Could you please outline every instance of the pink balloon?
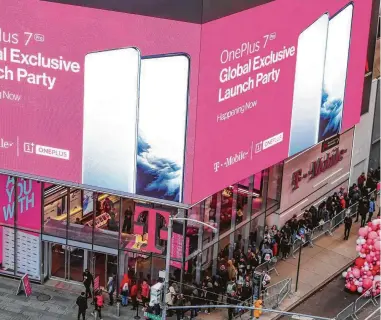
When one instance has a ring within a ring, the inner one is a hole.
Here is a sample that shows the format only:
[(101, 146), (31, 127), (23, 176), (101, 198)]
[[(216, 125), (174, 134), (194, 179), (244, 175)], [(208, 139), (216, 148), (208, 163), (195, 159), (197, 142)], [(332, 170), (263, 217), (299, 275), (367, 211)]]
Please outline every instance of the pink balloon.
[(363, 282), (363, 288), (366, 290), (372, 287), (372, 280), (368, 278), (366, 278)]
[(374, 247), (376, 251), (380, 251), (381, 247), (380, 241), (377, 240), (376, 242), (375, 240)]
[(369, 255), (366, 256), (366, 261), (370, 263), (371, 262), (373, 261), (373, 258)]
[(356, 251), (359, 252), (360, 252), (362, 247), (360, 246), (362, 245), (357, 245), (356, 247)]
[(353, 277), (358, 278), (359, 278), (361, 273), (359, 269), (357, 268), (353, 268), (352, 272), (353, 276)]
[(375, 255), (375, 254), (372, 250), (372, 253), (371, 251), (369, 255), (372, 257), (376, 256)]
[(359, 251), (364, 254), (365, 253), (365, 249), (363, 248)]
[(368, 239), (376, 239), (378, 237), (377, 232), (373, 231), (371, 231), (368, 235)]
[(362, 228), (360, 228), (358, 232), (359, 236), (365, 237), (366, 236), (368, 232), (367, 233), (367, 228), (366, 230), (363, 226)]
[(372, 245), (374, 241), (373, 239), (368, 238), (366, 242), (368, 246), (369, 245)]

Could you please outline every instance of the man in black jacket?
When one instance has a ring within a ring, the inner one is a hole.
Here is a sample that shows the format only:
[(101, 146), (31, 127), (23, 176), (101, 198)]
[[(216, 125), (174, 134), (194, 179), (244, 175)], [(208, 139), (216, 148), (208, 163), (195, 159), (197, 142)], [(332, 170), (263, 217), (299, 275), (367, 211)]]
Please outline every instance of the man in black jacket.
[(344, 235), (344, 240), (348, 240), (350, 233), (350, 232), (352, 225), (352, 219), (350, 215), (348, 213), (344, 219), (345, 230)]
[(87, 268), (83, 274), (83, 281), (86, 291), (86, 298), (92, 298), (92, 292), (91, 294), (90, 286), (93, 286), (94, 288), (94, 279), (92, 275)]
[(85, 320), (86, 311), (88, 307), (87, 302), (87, 300), (85, 296), (85, 292), (81, 292), (81, 295), (77, 298), (76, 303), (78, 306), (78, 320), (80, 320), (80, 316), (82, 315), (82, 320)]

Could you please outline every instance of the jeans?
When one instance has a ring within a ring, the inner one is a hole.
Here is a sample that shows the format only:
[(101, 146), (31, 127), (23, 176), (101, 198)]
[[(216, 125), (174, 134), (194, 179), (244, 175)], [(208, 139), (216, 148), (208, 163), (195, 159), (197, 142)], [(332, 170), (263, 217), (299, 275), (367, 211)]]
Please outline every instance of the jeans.
[(88, 298), (92, 298), (92, 294), (91, 292), (90, 285), (86, 285), (85, 283), (85, 287), (86, 297)]
[(128, 296), (127, 295), (123, 295), (121, 296), (122, 300), (122, 304), (123, 306), (127, 306), (128, 304)]
[(102, 319), (101, 311), (101, 307), (97, 306), (95, 306), (94, 314), (96, 312), (98, 312), (99, 318), (100, 319)]

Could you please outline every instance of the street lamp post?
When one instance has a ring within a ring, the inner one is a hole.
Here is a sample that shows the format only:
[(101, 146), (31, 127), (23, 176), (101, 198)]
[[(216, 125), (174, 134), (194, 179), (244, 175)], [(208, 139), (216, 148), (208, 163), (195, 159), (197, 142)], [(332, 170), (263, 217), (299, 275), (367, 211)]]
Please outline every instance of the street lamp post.
[(193, 219), (180, 217), (174, 217), (170, 216), (169, 218), (169, 222), (167, 227), (168, 241), (167, 239), (166, 257), (165, 266), (166, 266), (165, 270), (165, 274), (164, 291), (163, 289), (164, 295), (163, 308), (162, 315), (162, 319), (165, 320), (166, 318), (167, 308), (166, 299), (166, 295), (169, 288), (169, 279), (170, 265), (171, 249), (172, 237), (173, 225), (173, 221), (186, 221), (193, 222), (197, 224), (204, 225), (210, 228), (215, 232), (217, 231), (217, 228), (208, 224), (204, 222)]

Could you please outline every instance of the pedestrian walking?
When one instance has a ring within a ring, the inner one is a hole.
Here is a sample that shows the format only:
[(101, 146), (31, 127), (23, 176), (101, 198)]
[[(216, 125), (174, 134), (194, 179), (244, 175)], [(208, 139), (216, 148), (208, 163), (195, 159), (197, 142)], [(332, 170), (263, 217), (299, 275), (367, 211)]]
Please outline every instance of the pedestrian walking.
[(109, 305), (112, 306), (114, 301), (114, 297), (113, 297), (115, 290), (115, 277), (113, 276), (114, 277), (109, 277), (108, 283), (107, 284), (107, 288), (109, 296)]
[(103, 296), (101, 291), (100, 290), (93, 294), (95, 294), (95, 308), (94, 312), (91, 313), (93, 317), (95, 314), (95, 312), (97, 312), (99, 317), (99, 320), (103, 320), (102, 319), (101, 309), (103, 308), (104, 302)]
[(87, 302), (86, 294), (85, 292), (81, 292), (80, 296), (77, 298), (76, 303), (78, 307), (78, 320), (80, 320), (81, 315), (82, 316), (82, 320), (85, 320), (86, 311), (88, 307)]
[(350, 233), (350, 232), (352, 225), (352, 219), (349, 214), (347, 214), (344, 220), (345, 229), (344, 236), (344, 240), (348, 240)]
[(85, 292), (86, 298), (92, 298), (91, 287), (91, 285), (94, 289), (94, 280), (93, 276), (89, 271), (87, 268), (83, 274), (83, 283), (85, 287)]

